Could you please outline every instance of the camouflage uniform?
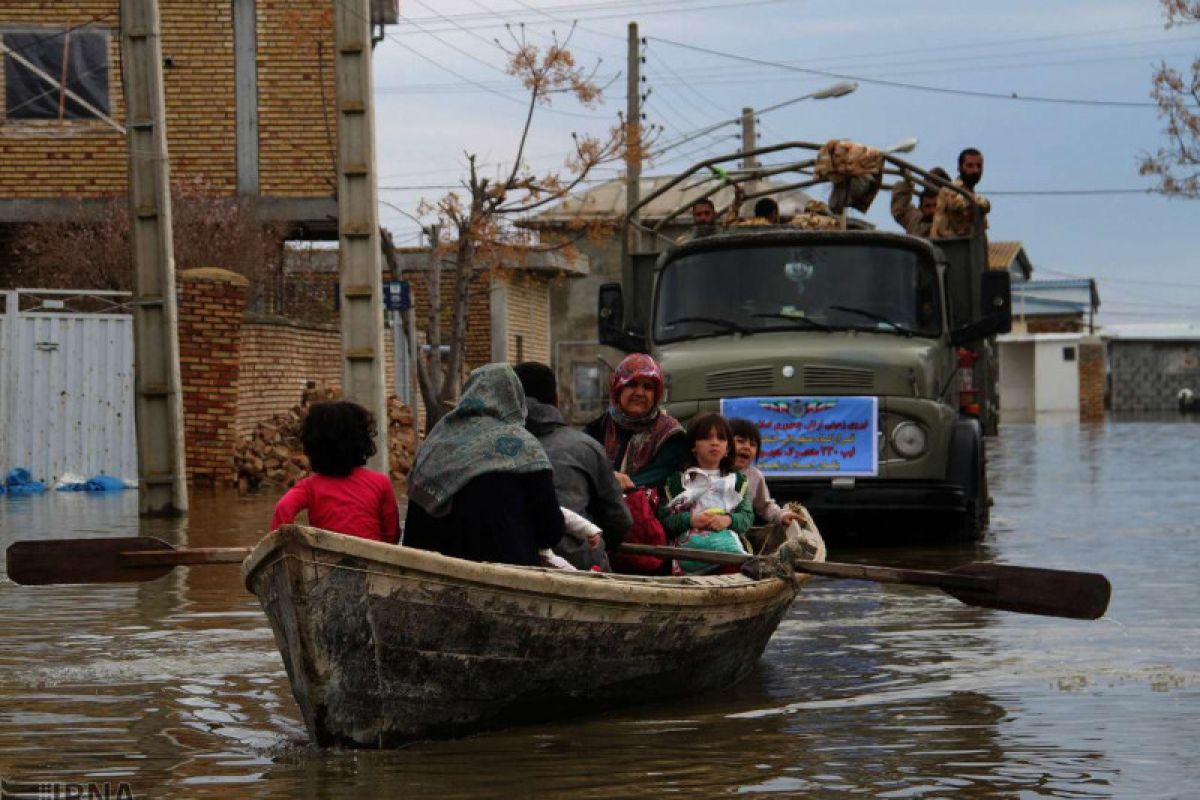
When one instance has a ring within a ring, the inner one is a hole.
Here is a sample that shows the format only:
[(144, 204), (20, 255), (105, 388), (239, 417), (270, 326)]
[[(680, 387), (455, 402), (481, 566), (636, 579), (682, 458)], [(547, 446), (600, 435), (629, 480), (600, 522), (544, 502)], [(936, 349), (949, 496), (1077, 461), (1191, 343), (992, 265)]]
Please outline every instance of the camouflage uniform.
[(833, 214), (826, 203), (815, 199), (807, 201), (802, 212), (791, 219), (790, 224), (796, 227), (812, 230), (837, 230), (842, 228), (841, 219)]
[[(936, 211), (930, 233), (931, 238), (936, 239), (966, 237), (972, 234), (972, 217), (971, 206), (964, 196), (957, 192), (944, 187), (939, 192)], [(984, 215), (983, 222), (984, 231), (988, 228), (986, 216), (990, 211), (990, 202), (984, 197), (967, 189)], [(961, 177), (953, 181), (954, 186), (966, 189)]]
[(895, 183), (892, 189), (891, 212), (894, 219), (909, 235), (917, 236), (923, 238), (929, 238), (932, 225), (932, 219), (927, 218), (921, 213), (920, 209), (912, 204), (914, 192), (913, 184), (905, 179)]

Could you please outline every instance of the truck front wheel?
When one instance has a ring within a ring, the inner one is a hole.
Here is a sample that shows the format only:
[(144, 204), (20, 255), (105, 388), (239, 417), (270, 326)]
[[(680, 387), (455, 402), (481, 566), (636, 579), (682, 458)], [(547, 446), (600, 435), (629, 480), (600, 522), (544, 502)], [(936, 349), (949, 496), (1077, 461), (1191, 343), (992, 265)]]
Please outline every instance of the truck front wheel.
[(974, 418), (961, 418), (956, 422), (952, 436), (947, 478), (949, 482), (961, 487), (966, 499), (964, 511), (952, 527), (952, 538), (962, 541), (976, 541), (982, 538), (990, 516), (990, 505), (987, 484), (985, 445), (979, 421)]

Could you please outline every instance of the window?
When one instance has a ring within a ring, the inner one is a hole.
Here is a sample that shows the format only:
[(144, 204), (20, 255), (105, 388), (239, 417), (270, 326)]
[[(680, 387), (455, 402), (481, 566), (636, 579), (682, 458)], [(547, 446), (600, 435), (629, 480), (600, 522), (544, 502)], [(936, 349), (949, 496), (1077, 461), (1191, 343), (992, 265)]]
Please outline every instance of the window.
[[(69, 30), (60, 28), (44, 28), (33, 30), (6, 30), (2, 36), (7, 50), (4, 55), (5, 115), (6, 120), (25, 120), (94, 119), (96, 115), (63, 93), (57, 84), (66, 75), (65, 85), (68, 89), (105, 114), (110, 114), (108, 32), (92, 28)], [(36, 70), (14, 57), (13, 53), (33, 65)], [(53, 78), (54, 84), (39, 74), (38, 70)]]
[(607, 374), (594, 362), (573, 362), (571, 366), (571, 382), (573, 406), (573, 416), (578, 417), (595, 415), (604, 410), (608, 403), (607, 386)]
[(1062, 353), (1063, 360), (1069, 362), (1076, 360), (1076, 351), (1075, 347), (1070, 346), (1062, 348)]
[(788, 330), (861, 330), (887, 335), (940, 336), (942, 329), (939, 289), (934, 263), (915, 250), (878, 244), (832, 243), (825, 244), (749, 245), (691, 252), (663, 265), (658, 283), (653, 336), (660, 343), (702, 336), (765, 333)]

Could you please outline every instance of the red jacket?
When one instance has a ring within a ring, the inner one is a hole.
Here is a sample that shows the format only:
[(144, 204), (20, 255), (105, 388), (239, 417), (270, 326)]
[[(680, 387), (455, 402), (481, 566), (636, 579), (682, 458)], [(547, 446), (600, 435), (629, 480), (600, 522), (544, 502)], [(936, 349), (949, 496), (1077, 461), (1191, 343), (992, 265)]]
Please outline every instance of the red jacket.
[(391, 482), (385, 474), (359, 467), (346, 477), (337, 477), (315, 474), (301, 480), (278, 501), (271, 522), (271, 530), (294, 521), (300, 511), (307, 508), (309, 525), (348, 535), (396, 544), (399, 538), (399, 518), (397, 502)]

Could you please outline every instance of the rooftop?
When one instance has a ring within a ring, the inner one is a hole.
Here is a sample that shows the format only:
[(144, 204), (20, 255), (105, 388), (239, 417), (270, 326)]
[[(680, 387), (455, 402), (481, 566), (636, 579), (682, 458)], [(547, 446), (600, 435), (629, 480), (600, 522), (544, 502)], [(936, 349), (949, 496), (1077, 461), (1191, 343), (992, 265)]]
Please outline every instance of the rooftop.
[(1104, 326), (1102, 332), (1106, 338), (1117, 340), (1164, 341), (1200, 341), (1200, 322), (1168, 322), (1166, 323), (1128, 323)]
[(1031, 277), (1033, 270), (1032, 264), (1024, 250), (1022, 242), (1018, 241), (997, 241), (988, 243), (988, 268), (995, 270), (1005, 270), (1013, 273), (1027, 280)]

